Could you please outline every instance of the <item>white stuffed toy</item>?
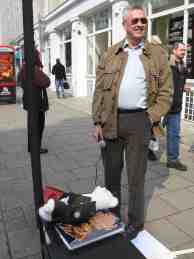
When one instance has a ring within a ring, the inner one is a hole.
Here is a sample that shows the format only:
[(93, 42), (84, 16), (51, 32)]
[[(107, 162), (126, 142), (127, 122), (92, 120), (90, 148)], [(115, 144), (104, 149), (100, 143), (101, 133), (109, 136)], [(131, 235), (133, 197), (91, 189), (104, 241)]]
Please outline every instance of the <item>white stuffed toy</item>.
[(82, 194), (66, 193), (63, 198), (59, 200), (49, 199), (46, 204), (39, 209), (39, 216), (44, 220), (48, 222), (61, 222), (67, 224), (71, 224), (84, 222), (98, 211), (107, 209), (114, 208), (118, 205), (118, 199), (112, 195), (112, 194), (108, 189), (97, 186), (92, 193), (86, 194)]
[(83, 194), (83, 196), (85, 196), (90, 197), (92, 201), (95, 201), (96, 205), (96, 209), (97, 211), (100, 210), (114, 208), (118, 205), (118, 199), (112, 195), (112, 194), (109, 190), (104, 187), (97, 186), (91, 194)]

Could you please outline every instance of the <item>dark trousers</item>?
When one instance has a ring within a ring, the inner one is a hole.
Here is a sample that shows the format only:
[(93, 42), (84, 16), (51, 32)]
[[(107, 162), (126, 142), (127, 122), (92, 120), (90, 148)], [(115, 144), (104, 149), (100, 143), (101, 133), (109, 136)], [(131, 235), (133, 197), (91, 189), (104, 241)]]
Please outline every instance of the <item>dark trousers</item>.
[[(40, 111), (38, 115), (38, 132), (39, 136), (40, 146), (41, 147), (42, 138), (43, 134), (43, 132), (45, 125), (45, 113), (44, 111)], [(28, 152), (30, 152), (30, 136), (31, 134), (29, 129), (28, 131)], [(27, 116), (27, 120), (28, 130), (30, 125), (29, 117), (28, 113)]]
[[(128, 113), (120, 113), (118, 116), (118, 138), (111, 140), (106, 139), (106, 147), (102, 149), (102, 153), (104, 169), (105, 173), (105, 184), (108, 189), (119, 199), (119, 205), (121, 200), (121, 175), (125, 158), (127, 170), (128, 180), (129, 195), (128, 208), (128, 212), (129, 222), (139, 224), (144, 224), (144, 186), (145, 176), (147, 165), (148, 146), (151, 135), (151, 124), (149, 119), (145, 111), (140, 112)], [(113, 211), (120, 217), (120, 205)]]

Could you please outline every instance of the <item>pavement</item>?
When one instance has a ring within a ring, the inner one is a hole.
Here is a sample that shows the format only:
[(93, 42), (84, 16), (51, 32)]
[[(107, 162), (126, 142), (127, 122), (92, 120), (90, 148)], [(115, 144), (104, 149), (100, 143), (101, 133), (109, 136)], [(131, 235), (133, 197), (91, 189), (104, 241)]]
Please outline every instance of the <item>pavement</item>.
[[(0, 105), (0, 162), (0, 259), (40, 259), (40, 248), (39, 233), (36, 227), (34, 212), (33, 189), (29, 154), (27, 153), (26, 138), (26, 115), (22, 108), (20, 102), (15, 105)], [(85, 193), (90, 192), (94, 189), (95, 183), (95, 172), (96, 164), (100, 154), (99, 148), (95, 143), (91, 135), (92, 129), (92, 124), (90, 116), (91, 108), (91, 98), (76, 98), (68, 97), (64, 99), (56, 99), (54, 92), (49, 92), (50, 108), (46, 118), (46, 127), (43, 139), (43, 146), (48, 148), (48, 154), (41, 156), (43, 183), (55, 186), (61, 188), (66, 191), (72, 191), (80, 193)], [(166, 158), (165, 149), (165, 138), (161, 139), (160, 152), (158, 153), (159, 161), (149, 163), (146, 176), (145, 191), (146, 210), (145, 208), (146, 220), (145, 228), (149, 232), (171, 250), (180, 250), (194, 247), (194, 153), (188, 152), (190, 145), (194, 143), (194, 124), (182, 120), (181, 156), (182, 160), (187, 164), (189, 168), (187, 172), (181, 172), (171, 169), (167, 169), (165, 165)], [(127, 179), (125, 170), (124, 169), (122, 181), (122, 212), (123, 218), (125, 218), (127, 199)], [(98, 163), (98, 184), (103, 185), (103, 171), (101, 163)], [(178, 259), (194, 259), (194, 254), (179, 256)]]

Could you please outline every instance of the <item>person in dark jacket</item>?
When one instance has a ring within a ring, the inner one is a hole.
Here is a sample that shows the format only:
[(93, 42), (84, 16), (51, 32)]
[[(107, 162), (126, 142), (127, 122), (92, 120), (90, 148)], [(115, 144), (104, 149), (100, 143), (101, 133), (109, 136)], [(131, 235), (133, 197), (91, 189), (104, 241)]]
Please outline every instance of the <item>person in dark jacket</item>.
[(52, 70), (52, 74), (55, 75), (55, 81), (57, 97), (60, 98), (60, 90), (61, 88), (61, 93), (64, 99), (65, 95), (64, 97), (64, 80), (66, 80), (66, 73), (64, 65), (61, 64), (60, 59), (56, 59), (56, 63), (53, 67)]
[(186, 46), (182, 43), (175, 43), (173, 47), (173, 53), (171, 56), (170, 60), (173, 78), (173, 85), (174, 89), (173, 102), (170, 110), (165, 119), (167, 130), (167, 168), (175, 168), (176, 170), (185, 171), (187, 170), (187, 166), (182, 163), (179, 159), (180, 151), (179, 153), (180, 145), (180, 125), (181, 119), (182, 101), (183, 93), (185, 85), (186, 77), (186, 69), (183, 60), (185, 56), (186, 50)]
[[(39, 95), (38, 101), (39, 111), (38, 118), (40, 145), (40, 152), (41, 154), (48, 153), (48, 149), (44, 148), (41, 147), (41, 145), (43, 133), (45, 126), (45, 113), (49, 108), (47, 92), (46, 88), (36, 86), (35, 88), (38, 93), (38, 97)], [(20, 72), (20, 76), (21, 85), (23, 89), (23, 106), (24, 110), (28, 111), (29, 109), (28, 95), (27, 94), (25, 80), (26, 75), (25, 74), (25, 65), (24, 63)], [(40, 57), (40, 55), (39, 51), (35, 49), (34, 52), (34, 66), (40, 67), (38, 68), (40, 69), (44, 68), (43, 67)], [(29, 153), (31, 149), (30, 144), (30, 131), (28, 130), (28, 151)], [(29, 129), (30, 122), (29, 121), (29, 116), (27, 112), (27, 121), (28, 129)]]

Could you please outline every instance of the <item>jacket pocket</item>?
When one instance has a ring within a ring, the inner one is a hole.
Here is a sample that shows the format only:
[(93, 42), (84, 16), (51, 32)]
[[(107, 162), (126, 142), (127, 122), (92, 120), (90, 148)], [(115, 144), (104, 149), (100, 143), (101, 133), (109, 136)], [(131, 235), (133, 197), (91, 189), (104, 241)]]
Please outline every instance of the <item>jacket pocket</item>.
[(110, 91), (112, 89), (112, 85), (114, 80), (114, 76), (115, 76), (113, 72), (109, 72), (105, 71), (104, 76), (104, 85), (103, 90), (106, 91)]

